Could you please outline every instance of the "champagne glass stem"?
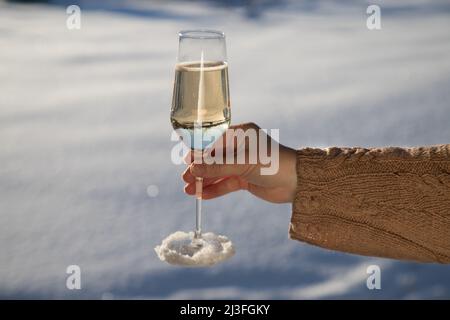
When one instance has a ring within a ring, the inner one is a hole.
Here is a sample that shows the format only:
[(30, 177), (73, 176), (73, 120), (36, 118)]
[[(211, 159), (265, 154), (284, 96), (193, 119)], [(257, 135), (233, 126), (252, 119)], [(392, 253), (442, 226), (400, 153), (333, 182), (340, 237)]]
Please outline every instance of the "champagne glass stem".
[(201, 233), (202, 213), (202, 194), (203, 182), (203, 178), (199, 177), (196, 177), (196, 223), (195, 234), (194, 238), (197, 239), (201, 237)]

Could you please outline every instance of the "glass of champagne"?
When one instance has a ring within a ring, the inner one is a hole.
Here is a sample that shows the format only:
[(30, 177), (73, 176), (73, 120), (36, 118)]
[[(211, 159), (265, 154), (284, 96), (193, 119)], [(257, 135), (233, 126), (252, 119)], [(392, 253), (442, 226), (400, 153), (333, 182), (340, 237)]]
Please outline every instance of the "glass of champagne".
[[(225, 36), (223, 32), (208, 30), (189, 30), (179, 32), (179, 45), (177, 63), (175, 69), (175, 76), (171, 116), (172, 125), (183, 141), (190, 147), (195, 159), (202, 158), (204, 151), (214, 143), (228, 129), (230, 122), (230, 109), (228, 71)], [(164, 239), (162, 245), (155, 248), (161, 259), (173, 264), (199, 266), (213, 265), (230, 257), (234, 252), (232, 244), (226, 237), (209, 233), (202, 233), (202, 178), (196, 178), (196, 218), (195, 231), (190, 233), (177, 232)]]

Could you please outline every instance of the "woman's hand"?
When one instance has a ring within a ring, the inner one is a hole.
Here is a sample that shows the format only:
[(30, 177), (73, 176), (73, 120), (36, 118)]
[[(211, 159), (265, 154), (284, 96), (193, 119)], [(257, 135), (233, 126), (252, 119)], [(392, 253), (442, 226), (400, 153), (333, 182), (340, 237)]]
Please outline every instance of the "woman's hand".
[[(264, 134), (265, 139), (262, 142), (267, 141), (267, 150), (275, 150), (272, 148), (279, 148), (279, 164), (278, 171), (271, 175), (267, 175), (261, 174), (261, 168), (269, 166), (261, 164), (260, 157), (256, 155), (257, 163), (249, 163), (250, 153), (256, 151), (259, 155), (260, 141), (258, 133), (260, 129), (258, 126), (252, 123), (242, 124), (243, 125), (232, 126), (229, 130), (241, 129), (245, 132), (247, 130), (257, 130), (256, 136), (258, 137), (257, 148), (249, 148), (249, 139), (244, 139), (245, 146), (236, 146), (236, 143), (233, 144), (234, 159), (244, 155), (245, 163), (237, 165), (235, 160), (233, 164), (228, 164), (223, 160), (224, 164), (212, 163), (214, 164), (195, 163), (192, 152), (188, 157), (190, 164), (183, 174), (182, 177), (186, 184), (184, 188), (185, 192), (190, 195), (195, 195), (195, 177), (204, 177), (202, 199), (211, 199), (239, 190), (246, 190), (258, 197), (269, 202), (279, 203), (292, 202), (294, 198), (297, 184), (296, 165), (296, 151), (290, 148), (283, 146)], [(223, 145), (230, 144), (224, 140), (225, 135), (221, 137)], [(229, 150), (229, 146), (222, 147)]]

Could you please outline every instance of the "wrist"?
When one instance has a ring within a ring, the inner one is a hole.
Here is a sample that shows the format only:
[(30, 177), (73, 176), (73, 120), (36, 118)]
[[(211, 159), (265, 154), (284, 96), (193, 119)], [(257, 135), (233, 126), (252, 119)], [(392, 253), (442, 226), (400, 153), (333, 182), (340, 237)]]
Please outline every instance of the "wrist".
[(291, 148), (283, 146), (283, 156), (285, 159), (285, 167), (283, 171), (285, 171), (285, 184), (288, 196), (289, 202), (293, 202), (296, 194), (298, 180), (297, 182), (297, 151)]

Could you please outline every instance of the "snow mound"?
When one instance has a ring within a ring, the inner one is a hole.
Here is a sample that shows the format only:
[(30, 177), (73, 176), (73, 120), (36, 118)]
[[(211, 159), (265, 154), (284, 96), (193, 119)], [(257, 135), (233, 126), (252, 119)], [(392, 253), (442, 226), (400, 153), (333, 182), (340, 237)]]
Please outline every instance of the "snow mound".
[(155, 247), (155, 251), (160, 259), (174, 265), (192, 266), (201, 267), (214, 265), (230, 258), (235, 252), (232, 242), (226, 237), (221, 235), (217, 235), (213, 233), (208, 233), (202, 234), (202, 238), (198, 239), (197, 245), (192, 244), (192, 240), (194, 236), (193, 232), (188, 233), (180, 231), (176, 231), (165, 238), (160, 246)]

